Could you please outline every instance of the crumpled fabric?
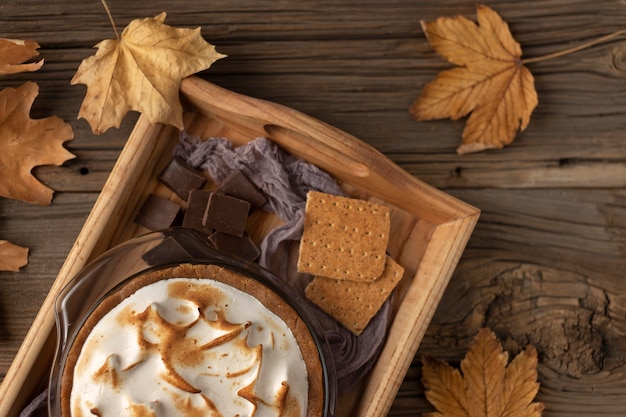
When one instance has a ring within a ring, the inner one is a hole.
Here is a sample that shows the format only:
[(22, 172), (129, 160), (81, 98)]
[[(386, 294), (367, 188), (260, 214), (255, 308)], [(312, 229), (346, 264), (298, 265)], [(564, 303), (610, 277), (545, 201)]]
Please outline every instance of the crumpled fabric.
[(188, 136), (183, 132), (179, 145), (174, 150), (174, 155), (182, 158), (193, 168), (205, 170), (215, 182), (221, 183), (231, 171), (238, 169), (252, 181), (260, 191), (264, 193), (267, 199), (265, 210), (274, 212), (286, 223), (271, 232), (262, 243), (260, 264), (266, 268), (269, 264), (271, 255), (277, 252), (277, 248), (282, 241), (298, 240), (302, 233), (303, 216), (307, 192), (312, 189), (336, 195), (344, 195), (343, 191), (330, 176), (315, 166), (282, 151), (266, 138), (258, 138), (246, 146), (236, 147), (226, 138), (214, 138), (204, 141)]
[(19, 417), (48, 417), (48, 408), (47, 406), (48, 392), (49, 391), (45, 390), (36, 397), (20, 412)]
[(269, 270), (297, 291), (315, 314), (323, 329), (333, 355), (336, 370), (339, 394), (347, 392), (365, 375), (371, 370), (383, 346), (390, 314), (392, 296), (358, 337), (304, 297), (304, 290), (313, 277), (307, 274), (298, 273), (295, 267), (299, 242), (302, 235), (306, 196), (310, 189), (336, 195), (346, 195), (332, 177), (314, 165), (286, 153), (271, 141), (263, 137), (257, 138), (245, 145), (236, 147), (226, 138), (211, 138), (204, 141), (183, 132), (180, 140), (174, 150), (174, 155), (183, 158), (191, 167), (204, 170), (218, 183), (224, 180), (232, 170), (239, 169), (267, 196), (267, 202), (262, 209), (275, 212), (285, 223), (271, 231), (261, 243), (259, 264)]

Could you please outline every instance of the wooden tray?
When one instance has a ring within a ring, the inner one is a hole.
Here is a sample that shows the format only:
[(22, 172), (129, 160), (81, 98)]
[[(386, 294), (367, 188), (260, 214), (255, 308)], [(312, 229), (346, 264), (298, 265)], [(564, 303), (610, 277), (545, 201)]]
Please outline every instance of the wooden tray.
[[(189, 112), (186, 116), (186, 129), (195, 135), (203, 137), (224, 136), (239, 145), (260, 136), (268, 137), (292, 154), (315, 164), (335, 177), (350, 195), (385, 202), (392, 208), (392, 226), (389, 253), (406, 269), (408, 277), (401, 284), (399, 297), (385, 347), (371, 374), (355, 392), (339, 400), (338, 416), (378, 417), (386, 415), (392, 403), (478, 218), (479, 210), (413, 178), (372, 147), (333, 127), (286, 107), (234, 93), (194, 77), (183, 80), (181, 91)], [(178, 141), (179, 132), (171, 127), (151, 124), (143, 115), (138, 121), (72, 249), (69, 254), (0, 387), (0, 416), (17, 416), (26, 403), (47, 385), (56, 336), (53, 308), (55, 298), (65, 284), (92, 259), (111, 247), (146, 231), (132, 222), (139, 208), (150, 192), (173, 197), (155, 178), (170, 158), (172, 149)]]

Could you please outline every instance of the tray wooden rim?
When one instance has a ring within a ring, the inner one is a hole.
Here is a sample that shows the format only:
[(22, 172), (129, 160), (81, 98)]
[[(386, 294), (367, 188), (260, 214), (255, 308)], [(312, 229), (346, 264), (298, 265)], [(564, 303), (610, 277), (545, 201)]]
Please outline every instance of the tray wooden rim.
[[(194, 76), (182, 81), (181, 94), (195, 107), (205, 112), (226, 114), (232, 117), (245, 117), (260, 121), (260, 126), (273, 140), (296, 156), (304, 158), (333, 173), (341, 181), (355, 184), (378, 195), (382, 199), (427, 219), (434, 227), (415, 276), (430, 283), (426, 290), (413, 284), (409, 287), (399, 308), (388, 336), (394, 343), (387, 343), (375, 367), (355, 401), (353, 417), (381, 417), (387, 413), (454, 270), (479, 217), (479, 210), (411, 176), (374, 148), (340, 130), (292, 109), (273, 103), (245, 96), (222, 88)], [(27, 381), (45, 379), (54, 349), (55, 336), (54, 300), (66, 283), (92, 259), (113, 245), (120, 236), (108, 226), (110, 220), (123, 215), (123, 207), (109, 202), (128, 201), (135, 186), (145, 183), (142, 170), (137, 168), (164, 154), (168, 145), (157, 139), (167, 127), (153, 124), (143, 114), (138, 120), (97, 200), (29, 330), (0, 387), (0, 416), (17, 416), (37, 387), (29, 386)], [(394, 193), (413, 193), (420, 196), (419, 208), (405, 201)], [(382, 190), (372, 189), (372, 183), (388, 185)]]

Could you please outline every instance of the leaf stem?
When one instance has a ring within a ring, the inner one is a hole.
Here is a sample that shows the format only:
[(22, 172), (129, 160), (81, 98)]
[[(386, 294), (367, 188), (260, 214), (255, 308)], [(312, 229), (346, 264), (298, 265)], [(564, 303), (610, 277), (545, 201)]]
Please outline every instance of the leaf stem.
[(626, 34), (626, 29), (622, 29), (617, 31), (588, 42), (582, 44), (574, 47), (542, 56), (531, 58), (521, 60), (522, 64), (526, 64), (538, 62), (547, 60), (559, 57), (576, 52), (581, 50), (601, 43), (606, 42), (621, 35)]
[(116, 26), (111, 13), (107, 4), (105, 0), (101, 0), (101, 2), (104, 7), (109, 19), (112, 26), (117, 39), (119, 40), (120, 38), (119, 33)]

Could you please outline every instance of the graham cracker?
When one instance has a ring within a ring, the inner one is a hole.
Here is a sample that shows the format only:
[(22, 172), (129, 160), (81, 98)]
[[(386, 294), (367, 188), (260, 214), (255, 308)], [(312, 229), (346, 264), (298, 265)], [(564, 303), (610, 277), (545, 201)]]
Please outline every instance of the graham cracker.
[(358, 282), (346, 280), (340, 280), (317, 276), (309, 284), (305, 290), (306, 297), (356, 335), (360, 335), (372, 318), (379, 310), (403, 276), (404, 268), (391, 258), (386, 256), (386, 266), (382, 275), (373, 282)]
[(359, 281), (373, 281), (381, 275), (385, 266), (386, 250), (389, 238), (390, 222), (389, 208), (383, 205), (363, 200), (337, 196), (311, 190), (307, 195), (303, 234), (301, 239), (298, 263), (298, 271), (331, 278)]

